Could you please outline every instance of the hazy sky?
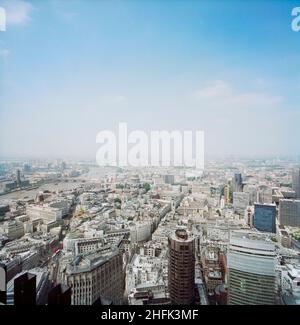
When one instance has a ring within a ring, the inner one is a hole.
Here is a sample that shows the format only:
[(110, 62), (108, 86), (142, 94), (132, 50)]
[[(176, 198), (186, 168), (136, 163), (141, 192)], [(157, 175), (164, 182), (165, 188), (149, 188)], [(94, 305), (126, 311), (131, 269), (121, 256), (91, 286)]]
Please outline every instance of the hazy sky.
[(69, 157), (95, 157), (97, 149), (96, 134), (103, 129), (115, 130), (120, 122), (127, 122), (129, 129), (154, 130), (205, 130), (205, 152), (213, 154), (300, 154), (300, 33), (291, 30), (292, 11), (299, 1), (181, 1), (154, 1), (40, 0), (34, 1), (0, 0), (0, 5), (7, 10), (7, 31), (0, 33), (0, 156)]

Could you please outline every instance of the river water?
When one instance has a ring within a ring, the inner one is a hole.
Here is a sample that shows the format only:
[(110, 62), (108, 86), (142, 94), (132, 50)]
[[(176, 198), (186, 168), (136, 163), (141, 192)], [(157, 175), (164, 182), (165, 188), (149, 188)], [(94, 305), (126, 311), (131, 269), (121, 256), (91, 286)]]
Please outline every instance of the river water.
[[(23, 190), (15, 192), (10, 193), (0, 196), (0, 204), (5, 204), (10, 203), (8, 202), (12, 200), (27, 199), (34, 199), (39, 192), (47, 190), (52, 192), (70, 190), (74, 189), (89, 182), (94, 181), (100, 181), (105, 177), (114, 174), (116, 169), (109, 167), (97, 167), (93, 168), (90, 168), (89, 172), (77, 178), (74, 178), (75, 182), (71, 180), (68, 182), (60, 182), (50, 183), (42, 185), (38, 188), (30, 190)], [(83, 178), (87, 182), (82, 182)]]

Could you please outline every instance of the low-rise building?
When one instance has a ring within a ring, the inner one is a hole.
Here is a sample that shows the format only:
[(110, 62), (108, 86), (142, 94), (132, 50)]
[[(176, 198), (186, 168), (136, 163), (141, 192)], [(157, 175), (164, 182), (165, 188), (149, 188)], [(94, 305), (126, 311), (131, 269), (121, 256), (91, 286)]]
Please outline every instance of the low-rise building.
[(22, 222), (18, 221), (8, 221), (4, 223), (3, 228), (4, 232), (8, 238), (10, 240), (14, 240), (22, 237), (23, 235), (24, 237), (24, 226)]

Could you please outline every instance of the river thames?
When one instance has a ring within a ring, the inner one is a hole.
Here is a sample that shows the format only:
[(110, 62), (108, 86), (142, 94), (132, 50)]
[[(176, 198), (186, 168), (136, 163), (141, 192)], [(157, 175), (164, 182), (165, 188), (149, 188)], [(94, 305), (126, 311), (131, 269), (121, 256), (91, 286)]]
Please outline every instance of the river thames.
[(51, 183), (44, 184), (37, 188), (28, 190), (22, 190), (5, 194), (0, 196), (0, 204), (6, 204), (10, 202), (8, 201), (15, 200), (30, 199), (34, 199), (39, 192), (47, 190), (51, 192), (56, 192), (76, 189), (77, 188), (85, 184), (93, 182), (98, 182), (102, 180), (106, 177), (113, 175), (116, 171), (116, 169), (112, 167), (95, 167), (90, 169), (88, 173), (84, 174), (79, 177), (71, 179), (67, 182), (62, 182), (54, 181)]

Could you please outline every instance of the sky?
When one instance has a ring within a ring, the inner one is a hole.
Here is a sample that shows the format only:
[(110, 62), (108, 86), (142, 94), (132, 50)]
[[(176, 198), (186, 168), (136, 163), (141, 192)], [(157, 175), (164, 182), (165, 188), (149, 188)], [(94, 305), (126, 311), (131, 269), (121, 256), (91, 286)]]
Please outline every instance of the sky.
[(147, 0), (143, 1), (61, 0), (0, 0), (0, 6), (6, 9), (6, 32), (0, 32), (0, 157), (69, 158), (95, 158), (99, 146), (96, 142), (96, 134), (102, 130), (118, 131), (118, 123), (126, 122), (130, 130), (168, 130), (203, 130), (205, 134), (205, 154), (231, 155), (300, 155), (300, 33), (292, 30), (292, 9), (300, 5), (300, 1), (207, 1)]

